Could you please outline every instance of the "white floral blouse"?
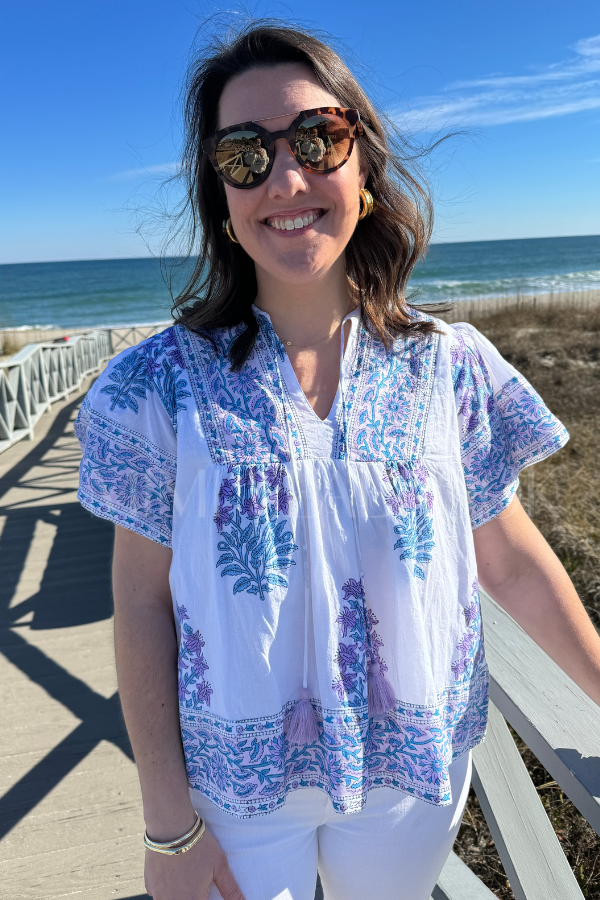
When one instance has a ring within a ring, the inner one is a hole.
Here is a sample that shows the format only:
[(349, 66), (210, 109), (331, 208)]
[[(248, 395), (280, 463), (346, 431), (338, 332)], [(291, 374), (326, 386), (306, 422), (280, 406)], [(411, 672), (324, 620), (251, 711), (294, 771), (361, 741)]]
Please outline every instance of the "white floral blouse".
[[(242, 326), (214, 330), (211, 341), (176, 325), (113, 358), (82, 404), (75, 428), (83, 449), (79, 497), (86, 509), (174, 550), (170, 577), (179, 646), (179, 707), (189, 785), (240, 818), (266, 814), (282, 805), (289, 791), (315, 785), (329, 794), (337, 813), (351, 813), (363, 807), (368, 790), (387, 785), (441, 806), (452, 802), (447, 766), (483, 739), (486, 725), (488, 676), (484, 653), (472, 531), (505, 509), (518, 486), (518, 471), (558, 450), (569, 437), (536, 392), (471, 325), (436, 323), (443, 334), (400, 338), (388, 352), (353, 313), (337, 395), (330, 417), (322, 423), (308, 405), (267, 315), (254, 307), (260, 326), (255, 348), (240, 372), (231, 372), (227, 350)], [(302, 745), (289, 741), (286, 731), (303, 683), (304, 671), (319, 737)], [(367, 671), (377, 661), (397, 699), (386, 715), (368, 715)]]

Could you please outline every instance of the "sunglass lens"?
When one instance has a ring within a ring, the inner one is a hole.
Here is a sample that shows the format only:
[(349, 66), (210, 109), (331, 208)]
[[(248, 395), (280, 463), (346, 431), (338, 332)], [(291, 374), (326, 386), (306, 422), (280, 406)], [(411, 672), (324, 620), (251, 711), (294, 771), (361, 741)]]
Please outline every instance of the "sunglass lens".
[(263, 145), (263, 138), (255, 132), (245, 130), (230, 133), (221, 139), (216, 149), (216, 159), (224, 178), (233, 185), (250, 185), (262, 179), (269, 163), (269, 159), (267, 151)]
[(305, 120), (298, 128), (296, 132), (296, 153), (302, 163), (317, 171), (325, 171), (336, 168), (347, 158), (351, 140), (350, 131), (347, 123), (341, 118), (335, 115), (325, 114), (320, 114)]

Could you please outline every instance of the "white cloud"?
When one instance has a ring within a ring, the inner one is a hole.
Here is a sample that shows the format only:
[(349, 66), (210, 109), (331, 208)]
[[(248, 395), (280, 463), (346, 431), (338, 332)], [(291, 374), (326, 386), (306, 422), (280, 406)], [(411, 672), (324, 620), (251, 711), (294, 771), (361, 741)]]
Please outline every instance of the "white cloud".
[(180, 163), (165, 163), (143, 167), (129, 169), (109, 176), (109, 180), (114, 181), (130, 180), (138, 178), (147, 178), (156, 175), (165, 175), (175, 174), (180, 168)]
[(442, 95), (418, 98), (407, 111), (397, 112), (402, 124), (417, 128), (435, 128), (454, 127), (458, 125), (489, 126), (562, 116), (586, 110), (600, 109), (600, 34), (578, 41), (574, 46), (575, 56), (523, 75), (495, 74), (485, 78), (449, 84)]

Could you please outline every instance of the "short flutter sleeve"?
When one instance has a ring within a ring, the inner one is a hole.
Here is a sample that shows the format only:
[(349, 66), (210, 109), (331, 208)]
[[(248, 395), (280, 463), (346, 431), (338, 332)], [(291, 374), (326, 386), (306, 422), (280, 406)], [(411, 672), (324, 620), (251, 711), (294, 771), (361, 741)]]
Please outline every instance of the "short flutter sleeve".
[(503, 358), (493, 344), (472, 326), (466, 323), (457, 323), (451, 329), (451, 364), (461, 443), (461, 455), (470, 508), (471, 522), (474, 529), (488, 522), (508, 506), (518, 486), (518, 475), (522, 469), (547, 457), (565, 445), (569, 436), (564, 426), (550, 411), (540, 396), (521, 374)]
[(97, 379), (84, 400), (75, 424), (75, 430), (83, 451), (80, 472), (78, 499), (90, 512), (147, 537), (163, 546), (171, 546), (172, 519), (177, 450), (177, 415), (187, 408), (183, 400), (189, 396), (182, 357), (175, 338), (174, 329), (170, 329), (114, 357)]

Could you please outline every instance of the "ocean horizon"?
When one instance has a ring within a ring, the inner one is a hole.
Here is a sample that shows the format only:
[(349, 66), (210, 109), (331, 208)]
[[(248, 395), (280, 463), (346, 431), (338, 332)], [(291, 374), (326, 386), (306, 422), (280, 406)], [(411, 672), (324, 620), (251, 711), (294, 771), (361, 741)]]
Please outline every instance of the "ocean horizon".
[[(113, 327), (156, 324), (169, 321), (171, 304), (168, 282), (175, 291), (182, 282), (187, 264), (176, 258), (119, 259), (0, 264), (0, 329)], [(431, 244), (426, 257), (415, 269), (408, 286), (409, 301), (420, 304), (455, 303), (475, 298), (600, 290), (600, 235), (578, 237), (534, 238), (494, 241)]]

